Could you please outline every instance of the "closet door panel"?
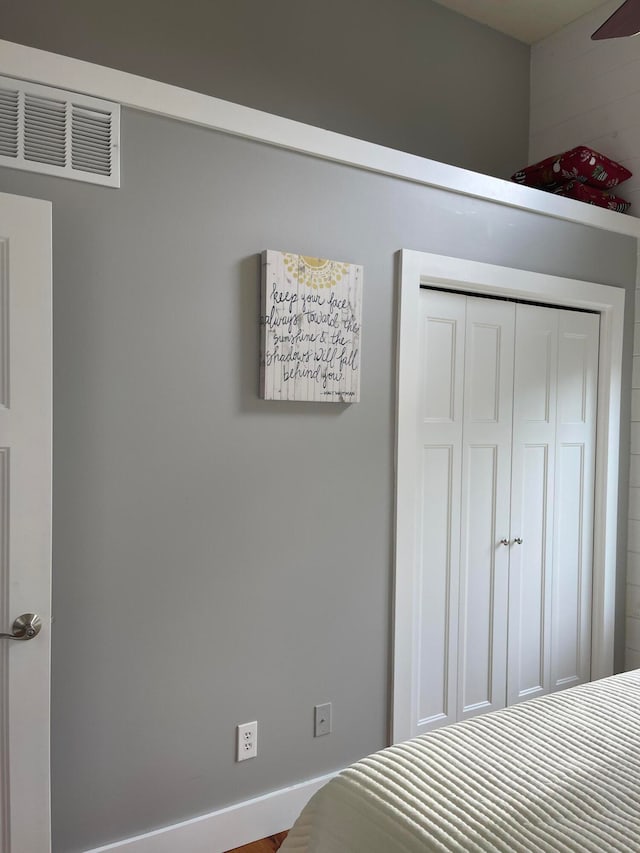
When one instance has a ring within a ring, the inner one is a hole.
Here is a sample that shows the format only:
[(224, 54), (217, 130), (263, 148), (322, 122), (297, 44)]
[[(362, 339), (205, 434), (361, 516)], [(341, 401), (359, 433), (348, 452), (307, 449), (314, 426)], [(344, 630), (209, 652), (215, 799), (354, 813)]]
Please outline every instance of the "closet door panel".
[(559, 310), (559, 325), (557, 448), (553, 560), (552, 633), (552, 689), (557, 690), (587, 681), (590, 677), (591, 604), (595, 460), (599, 319), (597, 315)]
[[(466, 398), (466, 422), (476, 424), (497, 424), (500, 419), (500, 404), (501, 394), (500, 381), (503, 344), (503, 327), (493, 322), (481, 322), (473, 313), (470, 322), (470, 333), (467, 340), (468, 346), (466, 365), (468, 373), (468, 382)], [(472, 301), (471, 307), (477, 316), (478, 309)]]
[(451, 555), (452, 544), (455, 540), (451, 529), (454, 501), (455, 485), (452, 480), (454, 465), (454, 448), (450, 446), (434, 447), (423, 448), (423, 531), (421, 560), (423, 568), (419, 597), (421, 616), (419, 623), (420, 670), (418, 704), (418, 719), (422, 724), (439, 722), (444, 723), (449, 714), (449, 636), (450, 591), (455, 563)]
[(460, 591), (460, 617), (458, 683), (458, 719), (503, 707), (505, 703), (508, 570), (509, 548), (499, 541), (509, 536), (510, 455), (512, 420), (514, 304), (467, 297), (463, 432)]
[(535, 306), (519, 304), (517, 308), (516, 343), (516, 363), (514, 383), (514, 406), (516, 410), (514, 429), (528, 428), (535, 431), (536, 424), (550, 427), (555, 416), (555, 373), (557, 369), (557, 319), (555, 310)]
[(423, 319), (424, 363), (424, 386), (421, 400), (424, 424), (451, 424), (455, 422), (456, 393), (456, 373), (461, 371), (461, 356), (457, 346), (464, 333), (464, 316), (439, 316), (450, 311), (444, 311), (440, 304), (448, 298), (442, 294), (431, 293), (428, 304), (433, 307), (434, 315), (427, 314)]
[(556, 309), (518, 304), (516, 311), (511, 528), (509, 591), (508, 678), (508, 705), (549, 691), (550, 682), (550, 599), (552, 584), (552, 552), (554, 477), (558, 316)]
[[(467, 449), (463, 489), (465, 493), (464, 569), (463, 664), (463, 711), (478, 710), (497, 701), (492, 680), (495, 653), (500, 653), (494, 647), (494, 620), (500, 618), (499, 605), (495, 598), (495, 572), (503, 569), (500, 559), (502, 555), (496, 545), (496, 532), (494, 518), (494, 508), (498, 500), (498, 445), (488, 446), (472, 446)], [(498, 624), (498, 636), (502, 633)]]
[(417, 625), (416, 715), (419, 733), (455, 720), (456, 707), (455, 703), (458, 624), (457, 615), (459, 563), (464, 352), (465, 300), (456, 295), (422, 289), (420, 304), (420, 335), (421, 381), (419, 415), (419, 456), (422, 460), (422, 490), (418, 508), (418, 553), (420, 557), (416, 582), (418, 618)]
[(521, 518), (515, 526), (523, 540), (522, 545), (514, 541), (511, 545), (519, 550), (511, 556), (511, 566), (514, 577), (510, 582), (516, 618), (510, 622), (510, 637), (512, 642), (516, 639), (518, 656), (515, 666), (517, 671), (517, 694), (514, 696), (514, 681), (510, 680), (509, 704), (542, 689), (545, 682), (545, 633), (544, 629), (546, 590), (548, 583), (546, 533), (549, 521), (547, 511), (549, 501), (548, 486), (549, 460), (549, 447), (545, 444), (528, 444), (521, 448), (519, 462), (521, 466), (521, 493), (518, 497), (521, 509)]
[(555, 545), (555, 565), (553, 615), (554, 620), (553, 643), (553, 686), (557, 688), (580, 682), (580, 641), (583, 617), (581, 604), (584, 561), (582, 550), (582, 524), (584, 513), (585, 467), (585, 445), (562, 443), (558, 449), (558, 478), (556, 491), (558, 503), (556, 518), (559, 540)]

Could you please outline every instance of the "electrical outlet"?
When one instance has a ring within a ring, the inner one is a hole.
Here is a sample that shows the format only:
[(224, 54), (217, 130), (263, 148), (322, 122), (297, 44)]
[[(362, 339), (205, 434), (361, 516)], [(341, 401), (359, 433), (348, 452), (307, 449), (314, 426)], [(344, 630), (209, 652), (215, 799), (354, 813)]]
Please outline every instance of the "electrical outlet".
[(238, 762), (257, 757), (257, 721), (237, 725), (237, 760)]
[(332, 706), (330, 702), (319, 705), (316, 705), (314, 709), (314, 737), (326, 735), (331, 733), (331, 720)]

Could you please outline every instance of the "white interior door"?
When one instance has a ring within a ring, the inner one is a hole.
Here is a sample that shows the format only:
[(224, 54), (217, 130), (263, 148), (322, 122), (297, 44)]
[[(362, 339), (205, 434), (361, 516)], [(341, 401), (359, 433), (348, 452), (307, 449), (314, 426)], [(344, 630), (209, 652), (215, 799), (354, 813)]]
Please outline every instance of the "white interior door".
[[(50, 775), (49, 752), (50, 655), (52, 381), (51, 377), (51, 205), (47, 202), (0, 194), (0, 633), (21, 635), (22, 639), (0, 638), (0, 850), (4, 853), (45, 853), (50, 850)], [(22, 614), (38, 614), (42, 627), (35, 637), (28, 639), (33, 622), (13, 630), (14, 620)]]

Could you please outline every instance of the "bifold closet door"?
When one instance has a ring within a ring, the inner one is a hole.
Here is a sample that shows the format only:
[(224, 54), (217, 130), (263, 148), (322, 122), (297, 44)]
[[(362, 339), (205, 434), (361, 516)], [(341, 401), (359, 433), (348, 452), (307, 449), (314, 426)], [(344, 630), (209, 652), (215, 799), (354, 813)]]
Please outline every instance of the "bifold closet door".
[(591, 628), (590, 622), (595, 470), (595, 441), (599, 316), (585, 313), (519, 304), (516, 313), (510, 568), (509, 601), (507, 705), (589, 680)]
[(515, 304), (423, 289), (420, 304), (420, 346), (419, 455), (422, 460), (420, 500), (417, 509), (419, 569), (416, 580), (417, 666), (414, 674), (419, 732), (504, 706), (506, 699), (506, 659), (509, 547), (500, 541), (509, 536), (509, 518)]
[(518, 303), (516, 314), (516, 328), (513, 417), (512, 488), (508, 654), (508, 687), (507, 704), (548, 692), (550, 683), (551, 627), (550, 611), (552, 590), (554, 504), (558, 354), (558, 310)]
[(416, 642), (418, 650), (414, 674), (414, 692), (420, 732), (590, 679), (591, 600), (599, 316), (592, 314), (423, 289), (420, 302), (420, 389), (418, 427), (421, 490), (417, 506)]
[(464, 349), (466, 300), (458, 295), (422, 290), (420, 302), (420, 385), (418, 415), (418, 458), (422, 459), (421, 482), (422, 486), (417, 508), (417, 535), (418, 571), (415, 580), (417, 638), (418, 651), (414, 682), (419, 732), (456, 721), (459, 553), (463, 409)]
[[(462, 459), (458, 657), (457, 720), (504, 707), (506, 700), (506, 670), (509, 563), (510, 470), (511, 462), (515, 304), (506, 301), (458, 296), (466, 305)], [(459, 545), (454, 537), (450, 545), (454, 549)]]
[(556, 460), (553, 551), (553, 574), (551, 604), (551, 669), (550, 690), (554, 691), (589, 681), (591, 666), (591, 626), (596, 433), (599, 336), (599, 317), (593, 314), (559, 311), (558, 398), (556, 433)]

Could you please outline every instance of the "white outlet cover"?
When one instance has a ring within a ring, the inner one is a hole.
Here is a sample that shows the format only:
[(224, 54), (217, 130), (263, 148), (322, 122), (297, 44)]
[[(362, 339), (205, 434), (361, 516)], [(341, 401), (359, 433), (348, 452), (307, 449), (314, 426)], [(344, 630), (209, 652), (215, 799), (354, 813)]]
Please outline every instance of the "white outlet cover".
[(237, 725), (237, 752), (236, 759), (238, 762), (257, 757), (257, 721)]

